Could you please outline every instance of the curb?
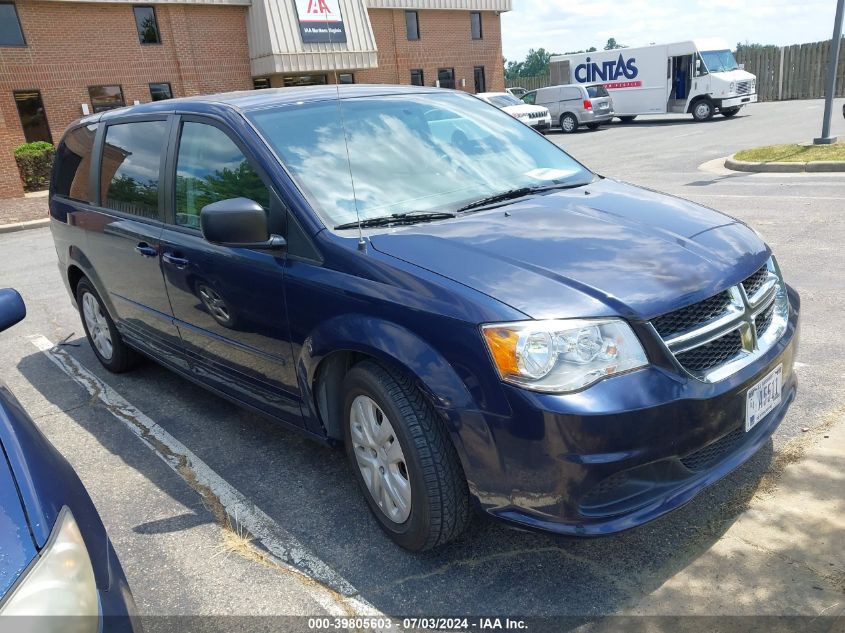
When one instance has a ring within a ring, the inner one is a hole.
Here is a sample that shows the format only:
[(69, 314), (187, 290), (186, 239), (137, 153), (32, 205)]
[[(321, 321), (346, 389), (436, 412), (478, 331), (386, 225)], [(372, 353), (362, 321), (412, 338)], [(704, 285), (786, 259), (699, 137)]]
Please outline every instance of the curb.
[(727, 168), (735, 171), (750, 172), (771, 172), (786, 173), (809, 172), (845, 172), (845, 161), (821, 161), (799, 162), (752, 162), (736, 160), (733, 155), (725, 159), (724, 166)]
[(50, 220), (49, 218), (44, 218), (25, 222), (21, 222), (3, 225), (0, 225), (0, 234), (10, 233), (20, 231), (45, 227), (49, 226)]

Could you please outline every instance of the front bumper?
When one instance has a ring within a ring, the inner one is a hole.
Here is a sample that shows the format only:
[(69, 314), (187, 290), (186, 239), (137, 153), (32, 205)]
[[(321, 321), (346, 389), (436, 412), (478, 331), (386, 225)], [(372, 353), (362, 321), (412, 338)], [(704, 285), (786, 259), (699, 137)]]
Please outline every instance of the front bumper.
[(731, 108), (757, 102), (757, 94), (751, 94), (749, 95), (743, 95), (731, 98), (721, 100), (719, 107), (722, 109)]
[[(705, 383), (655, 366), (605, 380), (579, 393), (564, 395), (539, 394), (509, 386), (505, 387), (512, 414), (506, 417), (481, 414), (483, 420), (465, 416), (461, 433), (471, 491), (484, 510), (495, 517), (528, 528), (570, 535), (594, 536), (622, 531), (650, 521), (690, 501), (696, 494), (746, 461), (766, 442), (782, 420), (797, 390), (793, 365), (798, 343), (799, 297), (791, 290), (788, 329), (782, 338), (757, 361), (718, 383)], [(746, 434), (744, 427), (747, 390), (779, 364), (783, 365), (782, 403)]]
[(551, 117), (546, 117), (540, 119), (532, 120), (529, 125), (535, 129), (539, 131), (543, 131), (547, 130), (551, 128)]

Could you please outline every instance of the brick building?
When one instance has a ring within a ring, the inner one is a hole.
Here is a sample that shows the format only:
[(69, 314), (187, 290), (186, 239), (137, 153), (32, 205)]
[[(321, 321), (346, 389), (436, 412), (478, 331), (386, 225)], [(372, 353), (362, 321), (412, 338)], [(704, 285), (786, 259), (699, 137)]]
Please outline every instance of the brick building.
[[(385, 83), (438, 85), (470, 92), (504, 89), (500, 13), (511, 9), (511, 0), (149, 0), (137, 4), (121, 0), (90, 2), (82, 0), (0, 0), (0, 198), (23, 195), (22, 187), (12, 153), (15, 146), (34, 140), (57, 142), (67, 124), (86, 113), (165, 98), (243, 89), (327, 83)], [(323, 22), (309, 22), (309, 12), (317, 5), (330, 13)]]

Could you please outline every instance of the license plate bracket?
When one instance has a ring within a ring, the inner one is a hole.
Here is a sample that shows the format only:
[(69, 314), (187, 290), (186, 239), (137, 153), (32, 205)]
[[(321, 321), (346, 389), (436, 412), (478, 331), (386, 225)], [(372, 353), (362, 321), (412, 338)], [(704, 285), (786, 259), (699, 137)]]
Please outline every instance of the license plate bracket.
[(783, 371), (783, 364), (776, 367), (747, 391), (746, 396), (746, 406), (745, 431), (748, 432), (757, 425), (760, 421), (780, 404), (782, 399)]

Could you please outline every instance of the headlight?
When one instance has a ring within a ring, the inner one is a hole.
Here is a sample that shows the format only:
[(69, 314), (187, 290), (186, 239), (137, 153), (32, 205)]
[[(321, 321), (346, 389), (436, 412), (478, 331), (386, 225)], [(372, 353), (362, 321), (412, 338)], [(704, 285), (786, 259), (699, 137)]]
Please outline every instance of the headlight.
[(736, 82), (731, 82), (729, 88), (729, 92), (731, 93), (735, 93), (736, 91), (736, 86), (737, 88)]
[(14, 615), (39, 616), (86, 616), (56, 620), (57, 630), (77, 632), (96, 632), (99, 628), (99, 601), (93, 569), (87, 550), (77, 524), (69, 509), (65, 507), (60, 513), (49, 540), (38, 559), (7, 598), (0, 615)]
[(648, 361), (640, 343), (628, 324), (618, 319), (575, 319), (571, 320), (531, 321), (483, 325), (482, 332), (492, 358), (502, 380), (535, 391), (558, 393), (575, 391), (590, 385), (608, 376), (646, 366)]

